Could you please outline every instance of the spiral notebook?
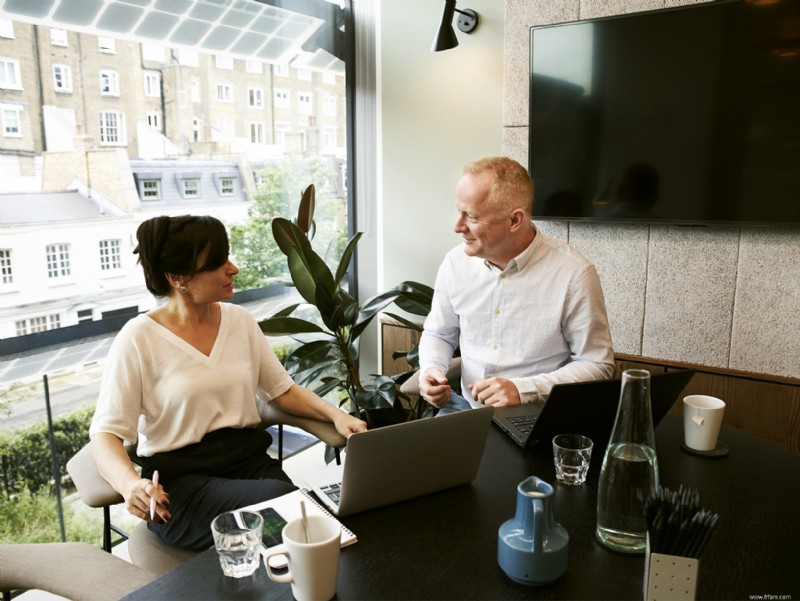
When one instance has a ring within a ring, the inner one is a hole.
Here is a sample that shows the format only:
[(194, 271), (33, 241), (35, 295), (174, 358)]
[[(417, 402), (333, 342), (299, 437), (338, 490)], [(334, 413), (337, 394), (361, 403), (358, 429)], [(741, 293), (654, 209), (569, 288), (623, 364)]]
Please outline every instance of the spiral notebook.
[[(313, 494), (308, 489), (299, 489), (282, 496), (242, 508), (243, 509), (260, 512), (264, 518), (263, 539), (264, 547), (269, 548), (282, 543), (281, 532), (286, 523), (302, 517), (301, 501), (303, 501), (307, 515), (323, 515), (332, 519), (338, 521), (326, 508), (322, 506)], [(340, 522), (341, 528), (341, 544), (343, 548), (357, 542), (357, 536)]]

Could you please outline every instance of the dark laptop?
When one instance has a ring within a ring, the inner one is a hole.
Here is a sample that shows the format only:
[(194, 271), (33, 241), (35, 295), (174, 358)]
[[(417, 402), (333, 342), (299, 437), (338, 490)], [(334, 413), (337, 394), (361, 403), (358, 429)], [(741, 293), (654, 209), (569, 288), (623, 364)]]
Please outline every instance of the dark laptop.
[[(619, 401), (621, 379), (554, 385), (547, 401), (509, 407), (497, 407), (492, 420), (518, 444), (523, 447), (540, 443), (548, 444), (557, 433), (576, 433), (591, 437), (596, 449), (605, 447), (611, 434)], [(694, 370), (677, 370), (651, 375), (651, 403), (654, 428), (667, 413), (694, 374)]]

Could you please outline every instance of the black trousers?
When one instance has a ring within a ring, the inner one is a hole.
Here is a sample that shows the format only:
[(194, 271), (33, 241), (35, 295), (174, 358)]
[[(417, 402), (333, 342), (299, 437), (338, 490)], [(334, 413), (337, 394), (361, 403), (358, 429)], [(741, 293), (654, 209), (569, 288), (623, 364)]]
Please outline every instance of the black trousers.
[(201, 550), (214, 544), (210, 526), (212, 520), (221, 513), (283, 495), (296, 489), (275, 459), (268, 456), (267, 451), (272, 441), (271, 436), (262, 428), (224, 429), (209, 433), (199, 442), (177, 450), (140, 458), (143, 478), (151, 478), (155, 470), (159, 470), (159, 482), (170, 496), (169, 510), (172, 517), (169, 522), (162, 524), (148, 523), (148, 528), (168, 544), (186, 549)]

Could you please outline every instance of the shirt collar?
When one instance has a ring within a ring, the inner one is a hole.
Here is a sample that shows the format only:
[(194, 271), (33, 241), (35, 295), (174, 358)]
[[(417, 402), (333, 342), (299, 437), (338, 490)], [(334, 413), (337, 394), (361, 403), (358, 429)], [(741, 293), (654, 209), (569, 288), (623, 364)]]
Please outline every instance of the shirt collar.
[[(504, 271), (506, 272), (519, 271), (523, 270), (531, 260), (537, 249), (541, 244), (543, 237), (540, 231), (539, 232), (536, 228), (532, 221), (531, 225), (535, 232), (534, 240), (518, 255), (511, 260)], [(486, 262), (488, 267), (491, 265)]]

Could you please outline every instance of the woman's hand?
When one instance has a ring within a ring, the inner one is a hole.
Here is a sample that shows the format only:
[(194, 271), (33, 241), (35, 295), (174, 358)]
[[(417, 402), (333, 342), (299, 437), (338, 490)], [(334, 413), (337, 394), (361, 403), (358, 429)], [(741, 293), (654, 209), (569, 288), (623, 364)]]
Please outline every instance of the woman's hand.
[[(160, 484), (154, 484), (152, 480), (140, 478), (131, 482), (129, 488), (121, 493), (125, 501), (126, 510), (131, 514), (146, 521), (158, 524), (169, 521), (171, 515), (166, 507), (170, 504), (169, 495)], [(155, 499), (154, 512), (152, 518), (150, 513), (151, 499)]]

